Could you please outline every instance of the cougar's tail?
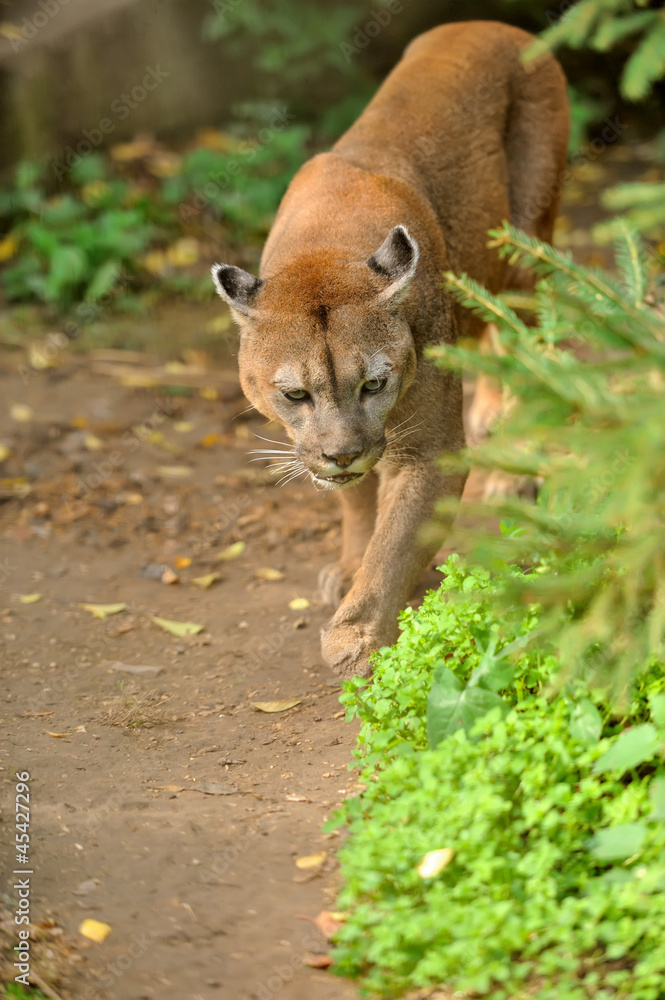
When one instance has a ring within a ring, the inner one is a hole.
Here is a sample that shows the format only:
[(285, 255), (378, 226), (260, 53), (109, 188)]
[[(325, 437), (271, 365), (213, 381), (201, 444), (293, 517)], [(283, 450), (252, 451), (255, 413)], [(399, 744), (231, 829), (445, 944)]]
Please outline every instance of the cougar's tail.
[(550, 242), (562, 192), (567, 176), (566, 165), (569, 124), (569, 108), (565, 78), (559, 63), (547, 53), (531, 61), (523, 62), (511, 82), (511, 99), (509, 105), (505, 144), (509, 183), (510, 221), (531, 235)]

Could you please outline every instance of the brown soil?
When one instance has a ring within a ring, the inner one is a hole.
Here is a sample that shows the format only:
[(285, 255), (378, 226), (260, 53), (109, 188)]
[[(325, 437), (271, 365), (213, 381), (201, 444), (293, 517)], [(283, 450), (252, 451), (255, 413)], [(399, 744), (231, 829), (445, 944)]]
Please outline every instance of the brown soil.
[[(6, 699), (2, 714), (2, 797), (7, 819), (2, 828), (3, 900), (10, 913), (2, 939), (9, 951), (16, 942), (13, 814), (16, 772), (30, 771), (31, 921), (43, 938), (31, 968), (62, 997), (177, 1000), (351, 999), (354, 986), (302, 964), (303, 957), (327, 953), (327, 942), (307, 918), (334, 907), (336, 834), (322, 834), (322, 823), (355, 783), (347, 768), (357, 729), (343, 720), (337, 681), (321, 663), (318, 630), (328, 614), (317, 602), (316, 574), (339, 548), (337, 499), (299, 480), (277, 490), (261, 463), (248, 464), (247, 450), (262, 444), (253, 436), (283, 437), (246, 407), (236, 382), (223, 383), (218, 399), (161, 395), (94, 372), (91, 359), (63, 358), (61, 367), (20, 377), (24, 356), (16, 351), (0, 359), (0, 442), (12, 451), (1, 467), (0, 538), (0, 614)], [(193, 637), (174, 637), (150, 621), (152, 616), (204, 625), (206, 630)], [(103, 944), (92, 943), (77, 932), (86, 917), (109, 924), (113, 931)], [(99, 620), (81, 605), (126, 603), (126, 610)], [(272, 714), (259, 711), (251, 703), (299, 699), (298, 706)], [(246, 542), (244, 554), (230, 561), (214, 561), (217, 554), (236, 541)], [(295, 859), (327, 851), (319, 867), (299, 869)], [(191, 582), (213, 571), (222, 577), (205, 591)], [(163, 466), (190, 468), (188, 478), (164, 478)], [(255, 572), (266, 567), (283, 572), (283, 580), (263, 581)], [(162, 583), (157, 566), (168, 566), (180, 582)], [(296, 596), (311, 602), (305, 611), (288, 607)], [(138, 674), (117, 666), (156, 668)], [(438, 580), (433, 570), (422, 589)], [(34, 604), (20, 599), (40, 593)]]

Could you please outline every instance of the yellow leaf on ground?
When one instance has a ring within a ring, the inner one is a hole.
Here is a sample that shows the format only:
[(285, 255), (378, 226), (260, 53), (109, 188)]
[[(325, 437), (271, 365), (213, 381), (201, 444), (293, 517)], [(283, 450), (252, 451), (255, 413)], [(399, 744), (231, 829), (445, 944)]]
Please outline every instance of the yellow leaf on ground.
[(182, 453), (183, 449), (180, 445), (175, 444), (169, 441), (161, 431), (154, 431), (147, 436), (148, 442), (166, 452), (177, 455)]
[(97, 943), (103, 943), (112, 931), (111, 925), (92, 919), (85, 919), (80, 924), (78, 930), (81, 935)]
[(4, 37), (10, 40), (19, 41), (26, 41), (19, 26), (12, 22), (4, 21), (0, 23), (0, 36)]
[(301, 700), (297, 699), (296, 700), (259, 702), (251, 702), (251, 705), (259, 711), (267, 713), (275, 713), (285, 711), (300, 704)]
[(10, 457), (12, 453), (10, 448), (0, 443), (0, 462), (4, 462), (8, 458)]
[(230, 545), (216, 556), (216, 561), (227, 561), (235, 559), (241, 556), (245, 552), (246, 544), (244, 541), (239, 541)]
[(204, 399), (214, 401), (218, 399), (218, 392), (216, 388), (212, 387), (204, 387), (199, 390), (199, 396)]
[(217, 581), (221, 579), (220, 574), (214, 572), (200, 577), (194, 578), (190, 582), (197, 587), (204, 590), (209, 588)]
[(102, 605), (100, 604), (81, 604), (80, 606), (85, 610), (91, 613), (95, 618), (102, 619), (106, 618), (108, 616), (116, 614), (126, 610), (126, 603), (117, 603), (115, 604)]
[(327, 856), (327, 851), (324, 850), (315, 854), (296, 858), (295, 863), (299, 869), (308, 869), (320, 866), (325, 860)]
[(89, 433), (85, 435), (84, 442), (86, 448), (91, 451), (96, 451), (101, 450), (104, 446), (103, 442), (100, 438), (93, 434)]
[(222, 435), (217, 432), (212, 432), (203, 437), (199, 442), (199, 447), (206, 449), (210, 448), (219, 443), (222, 439)]
[(159, 466), (154, 470), (157, 477), (168, 479), (182, 479), (190, 477), (193, 473), (193, 469), (191, 467), (183, 466)]
[(192, 557), (182, 556), (179, 555), (174, 557), (174, 562), (177, 569), (182, 569), (186, 568), (190, 566), (192, 562)]
[(255, 576), (259, 579), (270, 582), (277, 582), (283, 580), (285, 577), (284, 573), (277, 569), (269, 567), (263, 567), (255, 570)]
[(204, 626), (193, 623), (176, 621), (164, 619), (156, 616), (151, 616), (151, 621), (163, 629), (172, 634), (180, 637), (198, 634), (204, 630)]
[(31, 407), (25, 404), (15, 403), (10, 408), (10, 418), (16, 422), (25, 423), (32, 421), (35, 416)]
[(289, 609), (296, 611), (307, 610), (310, 606), (310, 602), (305, 598), (293, 598), (289, 603)]
[(36, 603), (42, 599), (42, 595), (39, 593), (30, 593), (32, 594), (18, 595), (19, 601), (23, 604), (31, 604)]
[(27, 348), (29, 366), (38, 371), (42, 371), (47, 369), (60, 367), (62, 359), (59, 354), (55, 354), (51, 345), (48, 341), (29, 344)]
[(174, 430), (178, 433), (184, 434), (189, 433), (194, 430), (196, 426), (194, 422), (188, 421), (177, 421), (172, 424)]
[(451, 862), (456, 852), (451, 848), (445, 848), (428, 852), (421, 860), (418, 866), (418, 872), (421, 878), (432, 878), (441, 872)]

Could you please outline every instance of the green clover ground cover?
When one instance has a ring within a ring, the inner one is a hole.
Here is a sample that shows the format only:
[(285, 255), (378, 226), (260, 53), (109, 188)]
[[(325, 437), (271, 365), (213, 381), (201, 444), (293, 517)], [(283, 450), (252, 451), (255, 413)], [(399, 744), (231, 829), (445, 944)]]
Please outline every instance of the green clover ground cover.
[[(665, 994), (665, 775), (661, 760), (665, 739), (665, 669), (655, 661), (635, 678), (624, 715), (618, 718), (601, 688), (591, 688), (580, 678), (553, 690), (559, 662), (539, 642), (537, 608), (523, 608), (510, 618), (494, 599), (496, 586), (486, 569), (465, 569), (456, 557), (449, 558), (441, 590), (428, 594), (420, 610), (405, 612), (399, 642), (377, 655), (373, 684), (357, 679), (346, 684), (347, 713), (363, 720), (356, 757), (367, 790), (346, 802), (337, 819), (350, 833), (340, 855), (344, 885), (337, 906), (349, 915), (336, 937), (335, 971), (361, 979), (366, 992), (395, 997), (411, 988), (437, 984), (499, 1000), (626, 997), (636, 1000), (656, 1000)], [(422, 878), (417, 867), (427, 853), (448, 848), (455, 852), (451, 862), (433, 877)]]

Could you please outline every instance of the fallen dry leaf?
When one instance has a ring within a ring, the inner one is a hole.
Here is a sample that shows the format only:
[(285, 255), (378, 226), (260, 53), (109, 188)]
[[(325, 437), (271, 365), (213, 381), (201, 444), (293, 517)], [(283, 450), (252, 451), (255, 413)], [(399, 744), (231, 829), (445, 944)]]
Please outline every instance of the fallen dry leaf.
[(160, 579), (163, 584), (169, 585), (179, 583), (180, 579), (179, 577), (171, 568), (167, 566), (163, 571)]
[(315, 854), (296, 858), (295, 865), (300, 869), (308, 869), (318, 867), (324, 862), (327, 856), (327, 851), (324, 850)]
[(455, 851), (451, 848), (445, 848), (428, 852), (421, 860), (418, 866), (418, 872), (421, 878), (431, 878), (437, 875), (448, 865), (455, 855)]
[(305, 955), (302, 960), (303, 964), (310, 967), (321, 969), (330, 967), (333, 963), (332, 956), (320, 954), (322, 955)]
[(300, 611), (308, 609), (310, 606), (310, 602), (305, 598), (293, 598), (289, 603), (289, 609), (296, 611)]
[(194, 578), (190, 582), (197, 587), (204, 590), (209, 588), (217, 581), (221, 580), (221, 577), (219, 573), (214, 572), (200, 577)]
[(308, 800), (306, 797), (293, 794), (285, 796), (285, 801), (294, 802), (307, 802)]
[(215, 557), (217, 561), (227, 561), (235, 559), (241, 556), (245, 552), (246, 544), (244, 541), (237, 541), (226, 548)]
[(0, 462), (4, 462), (8, 458), (10, 457), (12, 453), (10, 448), (0, 442)]
[(108, 616), (117, 614), (127, 609), (126, 603), (117, 603), (115, 604), (102, 605), (100, 604), (81, 604), (80, 607), (89, 612), (97, 619), (104, 619)]
[(24, 497), (28, 495), (33, 491), (28, 480), (24, 477), (14, 477), (12, 478), (4, 478), (0, 479), (0, 497)]
[(269, 713), (273, 713), (282, 712), (301, 704), (301, 700), (297, 699), (295, 700), (259, 702), (251, 702), (251, 706), (262, 712)]
[(69, 737), (72, 733), (61, 733), (49, 731), (46, 731), (48, 735), (54, 738), (65, 738)]
[(84, 438), (84, 444), (87, 450), (92, 451), (98, 451), (104, 448), (104, 442), (98, 437), (91, 433), (87, 433)]
[(340, 912), (324, 911), (320, 912), (315, 919), (305, 915), (296, 915), (297, 919), (307, 920), (315, 925), (328, 940), (331, 940), (336, 932), (346, 919), (346, 914)]
[(188, 622), (182, 622), (164, 619), (156, 616), (150, 616), (150, 620), (157, 625), (168, 632), (176, 636), (181, 637), (198, 634), (204, 630), (204, 626)]
[(182, 569), (186, 568), (190, 566), (192, 562), (192, 558), (184, 556), (176, 556), (174, 560), (175, 565), (177, 569)]
[(213, 432), (206, 435), (198, 442), (198, 446), (204, 449), (208, 449), (219, 443), (224, 438), (219, 432)]
[(100, 664), (100, 666), (113, 670), (138, 675), (145, 675), (156, 676), (163, 672), (163, 667), (144, 665), (132, 665), (119, 661), (108, 661)]
[(85, 919), (80, 924), (78, 930), (81, 935), (97, 943), (103, 943), (112, 931), (111, 925), (92, 919)]
[(216, 795), (226, 795), (237, 794), (240, 790), (236, 787), (228, 783), (200, 781), (191, 786), (191, 790), (198, 791), (205, 794)]
[(148, 435), (147, 440), (152, 445), (157, 447), (166, 452), (176, 455), (181, 454), (183, 450), (181, 446), (171, 443), (161, 431), (154, 431)]
[(20, 423), (26, 423), (32, 421), (34, 418), (34, 414), (32, 408), (25, 404), (17, 403), (11, 405), (9, 412), (11, 419)]
[(39, 593), (31, 593), (33, 594), (17, 595), (19, 600), (23, 604), (31, 604), (36, 603), (42, 599), (42, 595)]
[(277, 582), (282, 580), (285, 578), (285, 574), (281, 571), (277, 569), (269, 567), (263, 567), (256, 570), (254, 575), (259, 579), (270, 582)]

